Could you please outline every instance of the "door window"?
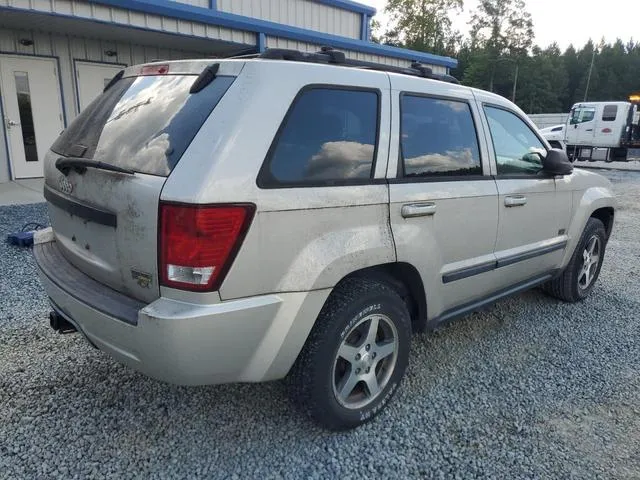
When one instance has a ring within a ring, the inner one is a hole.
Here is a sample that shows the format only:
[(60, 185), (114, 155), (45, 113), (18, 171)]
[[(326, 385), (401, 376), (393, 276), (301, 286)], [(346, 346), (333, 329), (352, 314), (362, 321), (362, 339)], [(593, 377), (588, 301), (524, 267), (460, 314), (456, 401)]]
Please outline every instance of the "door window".
[(30, 90), (28, 72), (15, 71), (14, 75), (17, 97), (19, 114), (23, 140), (25, 156), (26, 162), (37, 162), (38, 158), (34, 123), (33, 119), (31, 95)]
[(485, 106), (485, 111), (489, 125), (496, 159), (497, 171), (499, 175), (517, 174), (536, 175), (542, 170), (542, 159), (546, 154), (546, 149), (544, 145), (528, 125), (515, 114), (500, 108)]
[(401, 164), (404, 177), (457, 176), (462, 175), (482, 175), (482, 170), (476, 131), (469, 105), (465, 102), (423, 97), (404, 93), (401, 98)]
[(618, 107), (617, 105), (605, 105), (603, 109), (602, 120), (605, 122), (615, 121), (616, 120)]
[(595, 115), (596, 109), (592, 107), (576, 107), (572, 112), (570, 123), (572, 125), (576, 125), (576, 124), (588, 122), (594, 119)]
[(257, 184), (265, 189), (282, 186), (342, 185), (368, 182), (372, 176), (376, 148), (379, 119), (378, 109), (379, 101), (377, 91), (324, 87), (312, 87), (302, 91), (297, 97), (282, 124), (259, 176)]

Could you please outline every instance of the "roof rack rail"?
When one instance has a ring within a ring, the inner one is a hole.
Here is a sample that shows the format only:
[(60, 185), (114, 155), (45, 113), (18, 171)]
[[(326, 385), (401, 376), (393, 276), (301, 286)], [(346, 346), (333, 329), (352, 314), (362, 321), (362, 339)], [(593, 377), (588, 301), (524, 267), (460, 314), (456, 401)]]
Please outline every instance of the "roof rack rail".
[(315, 63), (329, 64), (396, 73), (415, 76), (457, 84), (461, 83), (456, 78), (450, 75), (434, 73), (430, 67), (417, 62), (413, 62), (410, 67), (400, 67), (346, 58), (345, 53), (334, 49), (328, 46), (323, 46), (320, 51), (312, 53), (289, 49), (269, 48), (255, 58)]

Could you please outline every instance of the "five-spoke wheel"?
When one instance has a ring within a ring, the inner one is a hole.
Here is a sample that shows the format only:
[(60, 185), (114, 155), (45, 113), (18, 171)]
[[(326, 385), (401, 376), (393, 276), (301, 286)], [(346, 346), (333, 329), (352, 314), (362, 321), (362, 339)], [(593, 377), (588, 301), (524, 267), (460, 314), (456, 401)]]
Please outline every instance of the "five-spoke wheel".
[(408, 362), (411, 337), (411, 322), (406, 303), (389, 281), (357, 277), (344, 280), (334, 289), (324, 306), (289, 376), (293, 399), (317, 422), (328, 428), (336, 430), (356, 427), (370, 420), (380, 413), (397, 389), (404, 374)]
[(385, 315), (375, 314), (364, 318), (349, 331), (338, 350), (333, 370), (334, 384), (334, 393), (339, 403), (347, 408), (361, 408), (377, 398), (381, 391), (385, 388), (394, 369), (397, 356), (398, 338), (396, 328), (391, 320)]

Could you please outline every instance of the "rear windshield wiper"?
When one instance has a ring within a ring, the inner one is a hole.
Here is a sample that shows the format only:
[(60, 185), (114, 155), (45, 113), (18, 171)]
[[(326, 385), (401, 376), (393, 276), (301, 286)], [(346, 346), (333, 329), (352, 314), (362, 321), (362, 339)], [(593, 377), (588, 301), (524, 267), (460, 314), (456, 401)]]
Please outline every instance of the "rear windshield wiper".
[(61, 157), (56, 160), (55, 167), (66, 176), (67, 176), (71, 169), (73, 169), (79, 173), (82, 174), (86, 172), (87, 168), (92, 168), (134, 175), (136, 171), (114, 165), (88, 159), (76, 157)]

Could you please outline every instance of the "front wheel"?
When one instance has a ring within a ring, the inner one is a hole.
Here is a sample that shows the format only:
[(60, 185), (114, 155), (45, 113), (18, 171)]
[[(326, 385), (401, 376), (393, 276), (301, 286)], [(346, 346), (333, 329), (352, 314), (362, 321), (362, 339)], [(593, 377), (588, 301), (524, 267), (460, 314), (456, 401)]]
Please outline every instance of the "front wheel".
[(324, 427), (334, 430), (354, 428), (374, 418), (387, 404), (399, 386), (408, 363), (411, 337), (411, 323), (406, 304), (392, 287), (381, 281), (362, 278), (346, 279), (335, 288), (323, 308), (289, 376), (290, 387), (293, 400), (313, 419)]
[(543, 290), (549, 294), (564, 301), (573, 302), (579, 301), (587, 297), (593, 289), (599, 275), (603, 260), (607, 241), (605, 227), (601, 221), (592, 217), (588, 221), (576, 248), (568, 265), (558, 277), (543, 285)]

